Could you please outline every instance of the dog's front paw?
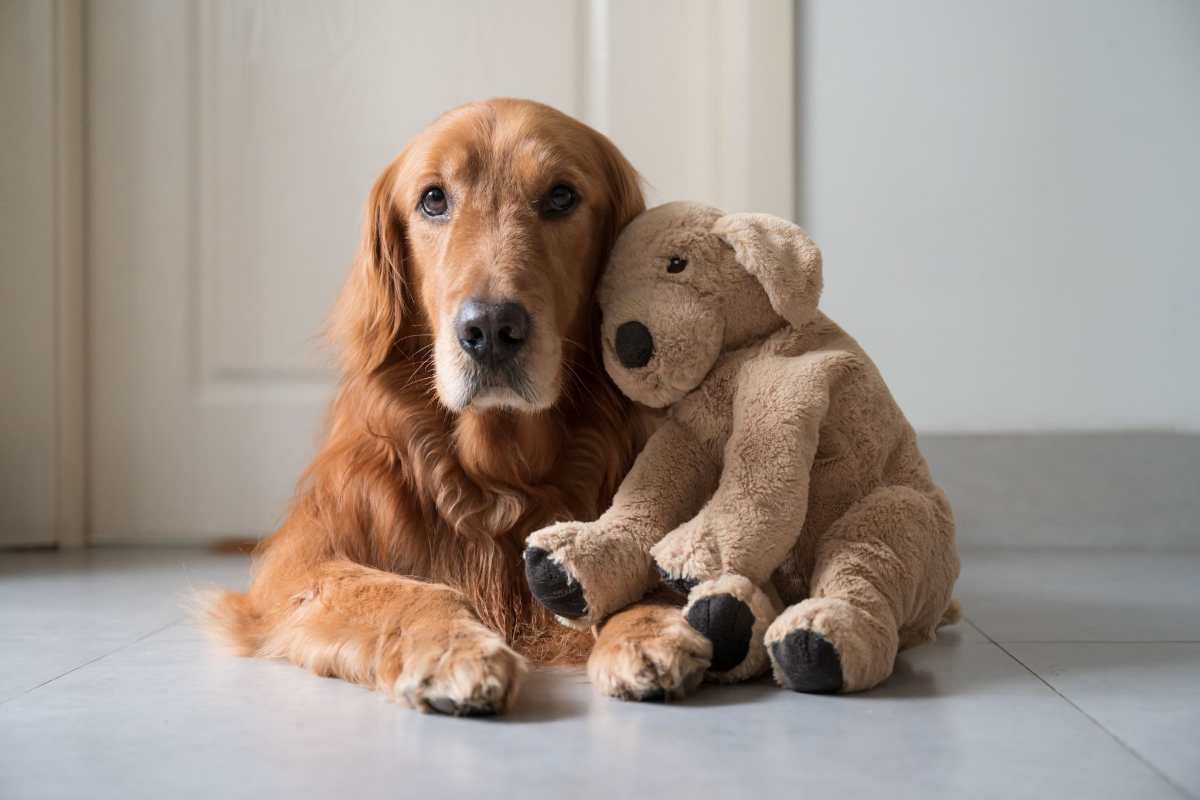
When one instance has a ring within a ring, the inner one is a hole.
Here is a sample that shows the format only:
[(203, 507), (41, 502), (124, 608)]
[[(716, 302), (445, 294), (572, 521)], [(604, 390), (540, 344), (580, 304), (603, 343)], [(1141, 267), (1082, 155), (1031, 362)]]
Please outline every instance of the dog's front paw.
[(511, 706), (527, 673), (525, 660), (507, 646), (502, 637), (481, 624), (468, 623), (452, 631), (448, 643), (436, 637), (415, 643), (406, 655), (403, 667), (393, 686), (394, 696), (413, 708), (455, 716), (481, 716), (501, 713)]
[(586, 628), (601, 621), (613, 612), (639, 599), (651, 585), (648, 554), (638, 547), (636, 540), (620, 530), (610, 530), (596, 523), (561, 523), (536, 532), (528, 538), (524, 558), (527, 581), (535, 598), (569, 627)]
[(711, 643), (687, 624), (677, 608), (664, 606), (651, 609), (634, 608), (624, 613), (646, 617), (622, 628), (619, 634), (602, 634), (589, 658), (588, 673), (592, 682), (603, 694), (623, 700), (648, 701), (667, 701), (682, 698), (699, 686), (710, 663), (712, 648)]

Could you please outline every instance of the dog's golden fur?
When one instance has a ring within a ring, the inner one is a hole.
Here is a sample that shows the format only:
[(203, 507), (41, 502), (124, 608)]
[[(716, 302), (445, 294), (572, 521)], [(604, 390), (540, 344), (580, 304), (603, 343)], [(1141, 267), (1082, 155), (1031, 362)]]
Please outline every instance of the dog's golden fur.
[[(342, 378), (319, 453), (303, 477), (284, 525), (258, 548), (252, 585), (247, 593), (222, 593), (209, 608), (216, 629), (243, 654), (285, 658), (309, 668), (393, 692), (417, 707), (460, 713), (498, 711), (510, 702), (524, 670), (524, 655), (538, 662), (583, 660), (592, 638), (563, 628), (531, 601), (524, 580), (520, 553), (527, 533), (555, 520), (593, 518), (605, 507), (643, 439), (638, 418), (606, 378), (598, 357), (591, 296), (598, 273), (619, 230), (644, 207), (635, 171), (606, 138), (557, 111), (526, 101), (494, 100), (453, 109), (416, 137), (382, 174), (370, 194), (360, 252), (333, 315), (330, 333), (339, 347)], [(515, 297), (529, 308), (534, 327), (528, 367), (538, 398), (526, 408), (465, 407), (453, 410), (443, 378), (454, 373), (445, 346), (447, 321), (461, 301), (480, 292)], [(565, 219), (548, 220), (536, 213), (536, 199), (562, 180), (578, 190), (579, 206)], [(423, 190), (436, 181), (456, 203), (452, 223), (435, 224), (418, 214)]]

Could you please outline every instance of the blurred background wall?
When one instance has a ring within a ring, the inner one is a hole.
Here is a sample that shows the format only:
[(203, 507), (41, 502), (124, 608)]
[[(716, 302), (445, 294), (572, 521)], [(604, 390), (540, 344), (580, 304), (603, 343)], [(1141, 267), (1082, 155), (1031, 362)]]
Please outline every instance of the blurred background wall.
[[(1060, 544), (1054, 522), (1064, 500), (1041, 490), (1082, 460), (1101, 469), (1073, 486), (1073, 497), (1145, 511), (1144, 486), (1166, 487), (1166, 503), (1195, 505), (1196, 447), (1156, 445), (1163, 432), (1200, 430), (1199, 379), (1190, 348), (1200, 337), (1194, 306), (1200, 292), (1193, 231), (1200, 216), (1200, 4), (1174, 1), (942, 2), (532, 0), (427, 4), (373, 0), (339, 3), (268, 0), (0, 0), (0, 235), (0, 376), (0, 543), (191, 542), (270, 531), (312, 451), (333, 378), (319, 332), (356, 244), (362, 204), (372, 180), (412, 135), (443, 109), (471, 99), (509, 93), (549, 102), (607, 132), (645, 175), (652, 201), (683, 197), (791, 216), (809, 228), (826, 253), (826, 309), (860, 339), (879, 363), (957, 501), (969, 543)], [(1090, 544), (1129, 544), (1129, 528), (1098, 512)], [(1187, 544), (1195, 531), (1159, 527), (1138, 544)], [(1116, 441), (1033, 432), (1142, 432)], [(1011, 518), (1004, 531), (973, 522)]]
[(1183, 0), (923, 0), (916, 2), (801, 2), (796, 20), (799, 127), (798, 214), (822, 246), (827, 260), (827, 309), (862, 341), (879, 363), (914, 424), (921, 430), (978, 432), (1158, 428), (1200, 430), (1200, 312), (1200, 253), (1195, 236), (1200, 220), (1200, 4)]

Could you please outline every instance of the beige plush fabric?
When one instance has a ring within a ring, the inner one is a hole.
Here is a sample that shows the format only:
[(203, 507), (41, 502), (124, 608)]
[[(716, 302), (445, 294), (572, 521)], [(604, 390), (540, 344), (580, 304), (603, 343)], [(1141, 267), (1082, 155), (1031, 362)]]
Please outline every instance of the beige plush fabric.
[[(534, 533), (528, 544), (546, 551), (586, 598), (586, 613), (563, 622), (578, 626), (594, 625), (658, 585), (660, 571), (676, 585), (693, 586), (687, 606), (728, 586), (752, 608), (754, 623), (748, 653), (737, 667), (712, 677), (729, 680), (751, 677), (772, 662), (777, 680), (793, 688), (856, 691), (876, 685), (890, 675), (898, 648), (932, 639), (937, 625), (958, 615), (950, 595), (959, 570), (950, 504), (932, 479), (913, 432), (872, 361), (852, 338), (817, 309), (823, 281), (820, 251), (798, 226), (763, 214), (731, 214), (691, 203), (671, 203), (642, 213), (621, 234), (599, 289), (605, 366), (623, 392), (644, 405), (665, 409), (665, 419), (642, 452), (607, 512), (593, 523), (563, 523)], [(828, 645), (832, 647), (841, 682), (829, 685), (810, 684), (805, 673), (829, 661)], [(756, 588), (777, 600), (754, 598)]]

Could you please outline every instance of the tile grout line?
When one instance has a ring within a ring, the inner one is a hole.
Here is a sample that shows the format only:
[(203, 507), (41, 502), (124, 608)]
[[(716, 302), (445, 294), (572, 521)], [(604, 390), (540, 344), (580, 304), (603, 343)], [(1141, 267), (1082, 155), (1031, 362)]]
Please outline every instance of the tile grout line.
[(1133, 640), (1066, 640), (1060, 639), (1044, 640), (1014, 640), (1010, 639), (994, 640), (988, 639), (999, 645), (1004, 644), (1020, 645), (1031, 644), (1094, 644), (1117, 645), (1150, 645), (1173, 644), (1189, 644), (1200, 645), (1200, 640), (1163, 640), (1155, 639)]
[(14, 695), (0, 701), (1, 706), (23, 697), (86, 667), (96, 663), (106, 658), (129, 648), (181, 622), (183, 618), (177, 618), (130, 641), (124, 643), (115, 648), (46, 680)]
[[(965, 619), (989, 641), (1071, 707), (1107, 735), (1122, 748), (1158, 776), (1181, 796), (1190, 800), (1196, 800), (1195, 796), (1178, 784), (1169, 776), (1121, 738), (1086, 711), (1024, 662), (1002, 644), (993, 638), (968, 617), (964, 615)], [(1023, 644), (1028, 642), (1013, 642), (1017, 644)]]

